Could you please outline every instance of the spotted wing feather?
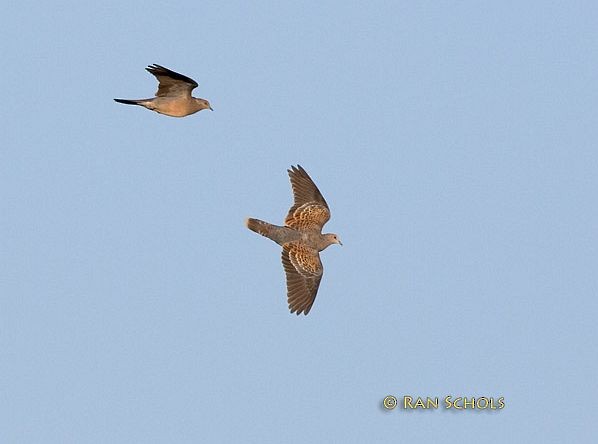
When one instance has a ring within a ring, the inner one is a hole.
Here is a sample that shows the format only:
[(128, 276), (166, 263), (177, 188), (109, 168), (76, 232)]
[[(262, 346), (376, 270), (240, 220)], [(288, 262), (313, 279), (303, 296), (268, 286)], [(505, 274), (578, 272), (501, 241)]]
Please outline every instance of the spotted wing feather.
[(285, 220), (285, 224), (290, 227), (302, 231), (314, 230), (320, 232), (323, 226), (330, 218), (330, 212), (325, 206), (313, 202), (312, 202), (301, 205), (300, 207), (296, 208), (292, 215)]
[(288, 243), (283, 246), (282, 257), (282, 261), (286, 276), (288, 302), (290, 311), (298, 315), (302, 313), (307, 315), (314, 303), (323, 273), (323, 268), (317, 251), (298, 243)]
[(293, 206), (291, 207), (285, 220), (285, 225), (300, 230), (314, 230), (321, 231), (322, 227), (330, 218), (330, 212), (326, 202), (316, 185), (304, 169), (300, 165), (294, 166), (288, 171), (293, 192), (294, 200)]

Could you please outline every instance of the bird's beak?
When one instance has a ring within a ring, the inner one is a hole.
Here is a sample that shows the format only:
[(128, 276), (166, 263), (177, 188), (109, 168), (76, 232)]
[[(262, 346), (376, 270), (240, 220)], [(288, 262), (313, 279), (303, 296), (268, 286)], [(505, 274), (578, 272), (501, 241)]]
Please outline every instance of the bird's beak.
[(211, 106), (208, 108), (212, 111), (214, 111), (212, 107)]
[(343, 246), (342, 242), (341, 242), (339, 238), (338, 243), (339, 245)]

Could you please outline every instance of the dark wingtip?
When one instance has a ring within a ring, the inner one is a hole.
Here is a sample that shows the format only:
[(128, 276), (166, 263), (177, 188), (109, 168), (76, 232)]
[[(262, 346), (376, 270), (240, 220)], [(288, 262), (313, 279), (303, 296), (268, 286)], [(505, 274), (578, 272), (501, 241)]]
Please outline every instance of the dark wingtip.
[(159, 76), (162, 75), (170, 77), (176, 80), (182, 81), (191, 85), (193, 85), (193, 89), (198, 86), (197, 82), (191, 78), (158, 64), (147, 65), (149, 66), (146, 69), (149, 73), (155, 76)]
[(148, 65), (145, 69), (149, 72), (153, 74), (154, 71), (161, 68), (159, 67), (161, 66), (154, 64), (150, 65)]
[(306, 316), (310, 311), (312, 307), (306, 308), (298, 308), (300, 307), (294, 308), (290, 305), (289, 304), (289, 309), (291, 314), (294, 314), (298, 316), (302, 314)]
[(288, 173), (294, 173), (300, 171), (298, 172), (304, 171), (302, 167), (298, 164), (296, 165), (298, 166), (292, 165), (291, 165), (290, 169), (287, 169)]
[(168, 72), (172, 71), (170, 70), (169, 69), (157, 64), (150, 64), (152, 65), (147, 65), (149, 66), (145, 68), (148, 72), (154, 75), (159, 72), (161, 71), (164, 72)]
[(289, 169), (286, 171), (290, 174), (288, 175), (298, 174), (309, 177), (309, 176), (305, 170), (301, 165), (297, 164), (296, 166), (292, 165), (290, 169)]

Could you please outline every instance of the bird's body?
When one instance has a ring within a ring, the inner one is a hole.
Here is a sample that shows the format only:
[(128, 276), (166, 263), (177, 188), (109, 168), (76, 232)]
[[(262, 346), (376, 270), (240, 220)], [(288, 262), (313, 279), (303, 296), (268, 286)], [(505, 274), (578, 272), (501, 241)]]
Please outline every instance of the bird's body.
[(258, 219), (248, 218), (246, 224), (250, 229), (272, 240), (281, 246), (293, 242), (299, 242), (308, 247), (320, 252), (333, 243), (338, 243), (334, 239), (330, 239), (328, 235), (319, 233), (312, 231), (301, 231), (284, 226), (278, 226)]
[(292, 312), (308, 314), (314, 302), (319, 286), (323, 272), (323, 268), (318, 253), (333, 244), (342, 244), (336, 234), (321, 234), (322, 226), (331, 218), (328, 206), (315, 184), (301, 166), (293, 167), (288, 171), (292, 186), (294, 197), (294, 202), (285, 220), (285, 226), (278, 226), (256, 219), (250, 218), (245, 221), (248, 228), (272, 240), (283, 247), (282, 256), (282, 261), (287, 280), (287, 292), (289, 307)]
[(184, 117), (195, 113), (204, 109), (212, 109), (209, 102), (204, 99), (192, 97), (191, 91), (198, 86), (197, 82), (190, 78), (170, 70), (159, 65), (151, 65), (145, 69), (159, 80), (159, 86), (155, 98), (141, 99), (114, 99), (116, 102), (125, 104), (142, 106), (150, 110), (173, 117)]
[(173, 117), (184, 117), (195, 113), (206, 108), (203, 103), (196, 101), (199, 100), (192, 97), (188, 100), (177, 100), (175, 101), (170, 98), (163, 98), (157, 97), (155, 98), (133, 100), (125, 99), (114, 99), (116, 102), (126, 104), (139, 105), (156, 112)]

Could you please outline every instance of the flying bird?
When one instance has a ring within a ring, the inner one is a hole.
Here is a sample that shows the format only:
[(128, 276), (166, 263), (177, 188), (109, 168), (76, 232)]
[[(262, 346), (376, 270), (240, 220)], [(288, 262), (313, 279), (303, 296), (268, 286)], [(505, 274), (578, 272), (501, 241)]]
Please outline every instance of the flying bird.
[(205, 109), (213, 110), (208, 100), (192, 97), (191, 93), (193, 89), (197, 87), (198, 83), (190, 78), (159, 65), (154, 64), (147, 67), (146, 70), (156, 77), (159, 83), (159, 86), (154, 98), (133, 100), (125, 99), (114, 99), (116, 102), (131, 105), (138, 105), (165, 115), (176, 117), (184, 117)]
[(286, 275), (287, 295), (289, 308), (292, 313), (307, 315), (312, 307), (323, 275), (323, 267), (318, 253), (333, 244), (342, 244), (337, 234), (321, 234), (324, 225), (330, 218), (330, 210), (325, 200), (315, 184), (305, 170), (299, 166), (292, 166), (288, 171), (293, 192), (294, 202), (287, 215), (283, 226), (278, 226), (256, 219), (250, 218), (246, 219), (246, 226), (253, 231), (272, 240), (282, 246), (282, 263)]

